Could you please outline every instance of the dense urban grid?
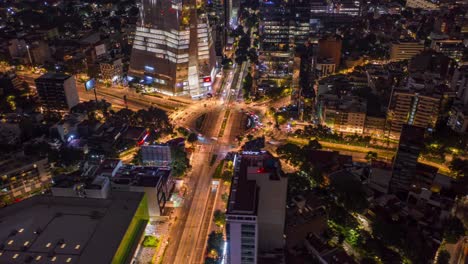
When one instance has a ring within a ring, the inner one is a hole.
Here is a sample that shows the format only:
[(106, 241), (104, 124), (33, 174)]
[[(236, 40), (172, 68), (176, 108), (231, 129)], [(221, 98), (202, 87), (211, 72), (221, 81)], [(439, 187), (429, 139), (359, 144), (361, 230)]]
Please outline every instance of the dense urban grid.
[(468, 264), (468, 1), (457, 0), (1, 0), (0, 9), (0, 264), (28, 263), (123, 264), (307, 264), (398, 263), (429, 264)]

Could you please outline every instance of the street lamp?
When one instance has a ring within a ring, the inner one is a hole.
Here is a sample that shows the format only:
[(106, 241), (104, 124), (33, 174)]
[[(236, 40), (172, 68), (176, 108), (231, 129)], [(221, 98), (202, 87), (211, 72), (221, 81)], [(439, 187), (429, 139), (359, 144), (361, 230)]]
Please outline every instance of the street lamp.
[(29, 45), (26, 45), (28, 56), (31, 67), (32, 65), (32, 61), (29, 48)]

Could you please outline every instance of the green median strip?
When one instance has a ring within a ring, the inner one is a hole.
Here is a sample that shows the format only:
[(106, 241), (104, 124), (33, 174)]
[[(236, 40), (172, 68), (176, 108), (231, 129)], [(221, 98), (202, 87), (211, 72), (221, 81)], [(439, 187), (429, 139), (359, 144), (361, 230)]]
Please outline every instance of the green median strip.
[(227, 125), (227, 122), (229, 118), (230, 113), (230, 109), (226, 110), (223, 121), (222, 126), (221, 124), (221, 129), (218, 135), (218, 139), (219, 138), (223, 137), (225, 129)]

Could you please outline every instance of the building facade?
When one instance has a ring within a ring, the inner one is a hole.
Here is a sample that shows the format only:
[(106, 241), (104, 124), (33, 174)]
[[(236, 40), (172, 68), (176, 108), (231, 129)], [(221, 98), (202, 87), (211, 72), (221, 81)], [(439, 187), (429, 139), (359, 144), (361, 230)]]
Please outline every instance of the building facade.
[(205, 13), (198, 13), (194, 3), (190, 4), (186, 3), (181, 0), (165, 1), (142, 0), (139, 4), (140, 10), (140, 18), (137, 24), (130, 62), (129, 75), (131, 79), (135, 77), (140, 79), (140, 84), (152, 87), (159, 92), (171, 95), (184, 95), (196, 98), (204, 96), (211, 91), (216, 71), (216, 58), (207, 17)]
[(390, 183), (390, 190), (395, 193), (401, 193), (408, 192), (414, 176), (414, 172), (418, 163), (417, 161), (420, 153), (424, 145), (423, 140), (425, 132), (424, 128), (408, 125), (404, 125), (402, 129), (399, 145), (393, 165), (392, 177)]
[(79, 98), (78, 94), (75, 80), (74, 76), (58, 73), (46, 73), (35, 80), (37, 91), (41, 102), (46, 109), (46, 111), (67, 111), (79, 103)]
[(0, 204), (7, 204), (27, 198), (48, 188), (51, 183), (51, 179), (50, 168), (47, 159), (31, 159), (24, 157), (15, 157), (15, 158), (3, 160), (0, 164), (0, 197), (1, 199)]
[(284, 231), (286, 200), (287, 179), (282, 174), (278, 161), (272, 157), (269, 153), (263, 152), (243, 152), (243, 153), (235, 155), (234, 162), (235, 173), (233, 177), (226, 216), (227, 223), (226, 229), (228, 244), (228, 259), (229, 263), (233, 263), (252, 264), (257, 263), (258, 258), (264, 254), (280, 249), (284, 248)]
[(424, 50), (424, 44), (419, 42), (413, 41), (399, 41), (391, 44), (390, 57), (391, 60), (395, 60), (396, 61), (410, 59)]
[(434, 128), (438, 120), (442, 97), (437, 94), (426, 94), (426, 95), (410, 89), (393, 89), (393, 90), (387, 114), (387, 122), (386, 127), (389, 137), (395, 139), (399, 139), (403, 125), (407, 124), (425, 128)]

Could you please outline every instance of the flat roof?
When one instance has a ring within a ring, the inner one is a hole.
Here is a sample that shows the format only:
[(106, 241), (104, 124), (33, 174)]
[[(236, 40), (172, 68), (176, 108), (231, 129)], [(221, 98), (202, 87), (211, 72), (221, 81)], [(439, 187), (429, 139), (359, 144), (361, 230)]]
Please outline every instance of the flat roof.
[(72, 76), (65, 74), (61, 73), (49, 72), (42, 75), (38, 78), (35, 80), (47, 80), (51, 79), (58, 80), (65, 80), (71, 77), (73, 77)]
[(170, 169), (164, 167), (150, 166), (143, 166), (125, 165), (121, 167), (111, 179), (113, 183), (120, 184), (135, 186), (148, 187), (156, 187), (161, 180), (164, 182), (169, 178), (171, 171)]
[(85, 264), (96, 263), (110, 263), (114, 256), (144, 196), (144, 193), (134, 192), (124, 192), (114, 191), (109, 199), (99, 199), (70, 197), (36, 196), (0, 210), (0, 240), (4, 242), (4, 247), (0, 252), (0, 264), (29, 263)]
[(256, 174), (263, 174), (271, 180), (277, 180), (281, 177), (274, 168), (275, 164), (275, 158), (270, 153), (263, 151), (259, 152), (243, 152), (240, 156), (240, 164), (234, 176), (232, 181), (228, 206), (227, 211), (228, 214), (238, 214), (255, 215), (257, 211), (258, 198), (260, 190), (255, 180), (249, 180), (249, 175)]

